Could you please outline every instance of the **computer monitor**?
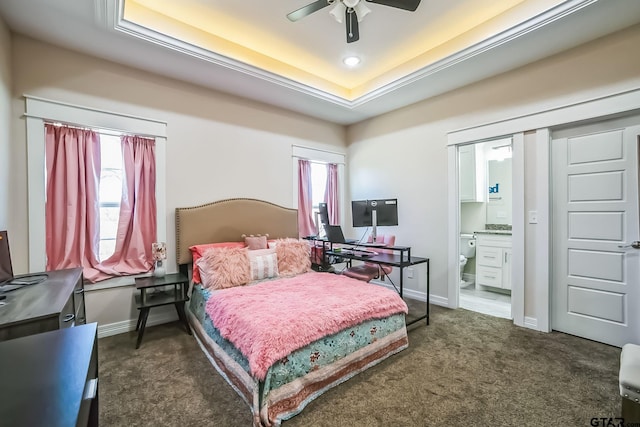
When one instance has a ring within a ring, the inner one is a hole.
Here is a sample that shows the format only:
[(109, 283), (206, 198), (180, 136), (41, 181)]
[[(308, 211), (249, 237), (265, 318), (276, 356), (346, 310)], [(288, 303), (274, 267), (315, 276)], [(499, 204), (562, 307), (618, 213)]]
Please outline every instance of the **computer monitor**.
[(319, 210), (320, 222), (325, 226), (331, 225), (330, 224), (328, 210), (327, 203), (322, 202), (320, 203), (319, 204)]
[(376, 199), (374, 200), (362, 200), (352, 201), (352, 221), (354, 227), (372, 227), (372, 238), (375, 242), (376, 234), (376, 226), (398, 226), (397, 199)]

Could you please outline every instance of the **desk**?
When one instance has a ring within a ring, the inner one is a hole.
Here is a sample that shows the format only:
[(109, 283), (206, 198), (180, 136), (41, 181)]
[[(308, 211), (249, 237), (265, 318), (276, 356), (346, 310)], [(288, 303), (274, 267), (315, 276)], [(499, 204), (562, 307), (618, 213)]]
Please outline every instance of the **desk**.
[[(386, 265), (399, 268), (400, 272), (400, 276), (399, 289), (394, 286), (402, 298), (403, 296), (403, 269), (410, 266), (426, 263), (427, 269), (427, 291), (426, 314), (406, 324), (410, 325), (426, 318), (426, 324), (429, 325), (429, 299), (430, 283), (429, 258), (415, 257), (411, 255), (411, 248), (404, 246), (395, 246), (391, 247), (387, 246), (373, 248), (368, 246), (364, 249), (371, 251), (375, 251), (379, 249), (391, 250), (400, 253), (377, 253), (376, 255), (366, 256), (361, 255), (355, 247), (349, 248), (349, 244), (339, 250), (331, 248), (325, 251), (325, 255), (344, 258), (350, 261), (357, 260), (380, 265)], [(358, 246), (362, 248), (363, 244)]]
[(0, 306), (0, 341), (3, 341), (86, 323), (83, 280), (83, 268), (70, 268), (72, 269), (59, 270), (46, 272), (47, 279), (37, 284), (29, 285), (4, 293), (7, 297)]

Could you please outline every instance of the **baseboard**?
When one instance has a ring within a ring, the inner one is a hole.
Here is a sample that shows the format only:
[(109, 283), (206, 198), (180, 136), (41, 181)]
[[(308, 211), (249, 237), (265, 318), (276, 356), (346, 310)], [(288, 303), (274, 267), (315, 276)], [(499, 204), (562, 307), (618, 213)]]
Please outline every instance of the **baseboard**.
[[(137, 319), (128, 320), (101, 325), (98, 325), (98, 338), (102, 338), (123, 333), (127, 333), (136, 329)], [(178, 319), (175, 309), (173, 312), (160, 312), (154, 316), (153, 310), (151, 310), (148, 317), (146, 327), (177, 321)]]
[(525, 316), (523, 326), (530, 329), (537, 330), (538, 330), (538, 326), (537, 319), (532, 317), (529, 317)]
[[(426, 294), (427, 293), (410, 289), (404, 288), (402, 294), (408, 298), (420, 301), (426, 301)], [(441, 306), (448, 307), (448, 298), (438, 296), (430, 295), (429, 300), (430, 304), (440, 305)], [(375, 279), (369, 282), (392, 290), (397, 291), (388, 281), (383, 282)]]

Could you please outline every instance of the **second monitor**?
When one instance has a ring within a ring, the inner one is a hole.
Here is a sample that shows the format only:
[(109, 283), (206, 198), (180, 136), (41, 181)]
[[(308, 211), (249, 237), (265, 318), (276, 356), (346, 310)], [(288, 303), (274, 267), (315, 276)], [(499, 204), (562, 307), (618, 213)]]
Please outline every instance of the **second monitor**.
[(360, 200), (352, 201), (352, 215), (353, 227), (372, 227), (372, 240), (375, 241), (376, 235), (376, 226), (398, 226), (397, 199), (376, 199), (374, 200)]

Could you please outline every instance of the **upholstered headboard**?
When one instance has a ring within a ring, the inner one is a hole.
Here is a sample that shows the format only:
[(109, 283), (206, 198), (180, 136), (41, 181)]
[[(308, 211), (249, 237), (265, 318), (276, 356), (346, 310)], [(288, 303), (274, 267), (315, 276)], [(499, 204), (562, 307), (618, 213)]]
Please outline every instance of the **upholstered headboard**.
[(280, 206), (272, 203), (254, 199), (241, 198), (223, 200), (199, 206), (176, 209), (176, 256), (178, 265), (191, 263), (192, 259), (189, 247), (198, 244), (234, 241), (242, 241), (242, 234), (269, 235), (269, 239), (292, 237), (298, 238), (297, 210)]

